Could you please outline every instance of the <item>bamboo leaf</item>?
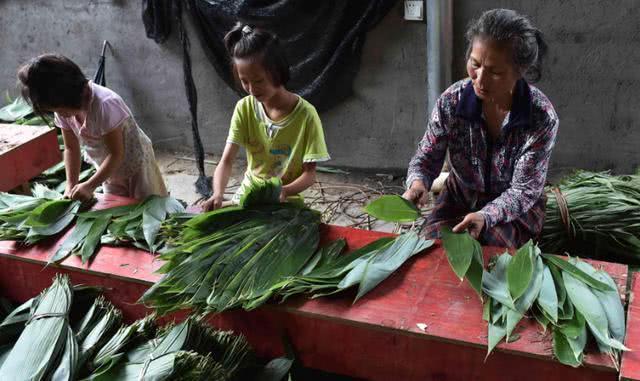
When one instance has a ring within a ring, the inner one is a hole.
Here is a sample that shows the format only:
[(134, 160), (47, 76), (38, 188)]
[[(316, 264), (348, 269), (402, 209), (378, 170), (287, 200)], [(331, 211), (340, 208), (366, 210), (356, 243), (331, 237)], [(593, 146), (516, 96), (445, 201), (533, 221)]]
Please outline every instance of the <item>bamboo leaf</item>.
[(515, 255), (510, 262), (507, 271), (507, 280), (511, 297), (515, 301), (526, 291), (531, 281), (534, 268), (533, 244), (530, 239), (525, 245), (518, 249)]
[(550, 320), (555, 324), (558, 320), (558, 298), (556, 292), (556, 287), (554, 283), (554, 279), (548, 266), (544, 266), (542, 282), (541, 288), (537, 300), (539, 307), (551, 318)]
[(617, 286), (615, 282), (607, 272), (594, 269), (590, 264), (576, 259), (572, 259), (572, 263), (589, 275), (598, 280), (608, 285), (616, 291), (607, 291), (593, 290), (603, 308), (607, 317), (608, 325), (611, 334), (613, 338), (620, 342), (624, 341), (626, 327), (625, 320), (625, 315), (624, 308), (617, 290)]
[(487, 354), (485, 360), (497, 345), (506, 335), (506, 330), (504, 326), (489, 323), (488, 328), (488, 347)]
[(155, 240), (160, 228), (162, 221), (164, 221), (167, 215), (164, 199), (159, 197), (153, 197), (145, 202), (144, 208), (142, 214), (142, 228), (147, 246), (151, 249), (154, 247)]
[(398, 195), (384, 195), (365, 206), (364, 211), (370, 215), (378, 219), (391, 222), (412, 222), (420, 217), (420, 211), (416, 208), (414, 204)]
[(558, 330), (554, 330), (553, 335), (553, 348), (555, 357), (563, 364), (571, 366), (575, 368), (579, 367), (582, 363), (582, 357), (576, 357), (574, 352), (566, 337)]
[[(542, 254), (543, 258), (554, 265), (593, 288), (597, 290), (604, 291), (616, 291), (612, 287), (592, 277), (569, 262), (552, 255), (546, 254)], [(566, 280), (565, 285), (566, 287)]]
[(74, 381), (76, 378), (79, 357), (78, 344), (72, 330), (67, 327), (66, 332), (66, 340), (62, 357), (60, 363), (52, 375), (52, 381)]
[(489, 272), (485, 271), (482, 277), (482, 291), (498, 302), (514, 310), (515, 306), (509, 291), (507, 281), (507, 269), (512, 257), (508, 253), (504, 253), (499, 256), (493, 269)]
[(91, 227), (88, 232), (85, 240), (84, 240), (80, 254), (81, 255), (82, 263), (85, 263), (93, 256), (100, 241), (101, 236), (104, 234), (111, 220), (111, 215), (106, 215), (106, 216), (99, 218), (94, 219), (91, 224)]
[(549, 324), (551, 321), (551, 319), (547, 317), (545, 313), (544, 313), (537, 303), (531, 311), (533, 316), (537, 322), (538, 322), (545, 333)]
[(91, 220), (84, 218), (79, 218), (74, 228), (71, 233), (63, 242), (50, 259), (49, 257), (49, 263), (60, 263), (75, 251), (79, 250), (82, 244), (89, 233), (92, 225)]
[(484, 270), (483, 266), (481, 249), (479, 243), (476, 247), (480, 248), (480, 251), (476, 250), (474, 257), (468, 269), (466, 274), (466, 278), (469, 282), (472, 287), (476, 292), (482, 301), (483, 296), (482, 289), (482, 281)]
[(427, 241), (421, 238), (414, 232), (403, 233), (395, 243), (385, 250), (372, 257), (367, 263), (362, 278), (359, 283), (359, 288), (354, 303), (359, 299), (384, 280), (401, 266), (406, 260), (415, 255), (432, 246), (433, 241)]
[(516, 310), (524, 315), (531, 307), (538, 297), (542, 286), (544, 270), (544, 265), (542, 259), (537, 255), (534, 260), (535, 265), (534, 270), (532, 275), (532, 279), (529, 286), (521, 296), (515, 303)]
[(477, 241), (471, 237), (468, 233), (453, 233), (449, 227), (442, 227), (441, 230), (442, 241), (448, 261), (456, 275), (462, 280), (466, 274), (472, 262), (476, 248)]
[(615, 349), (624, 350), (629, 350), (617, 340), (611, 338), (609, 333), (607, 316), (598, 299), (587, 285), (567, 272), (563, 272), (563, 277), (568, 296), (576, 309), (583, 316), (595, 338), (600, 342)]

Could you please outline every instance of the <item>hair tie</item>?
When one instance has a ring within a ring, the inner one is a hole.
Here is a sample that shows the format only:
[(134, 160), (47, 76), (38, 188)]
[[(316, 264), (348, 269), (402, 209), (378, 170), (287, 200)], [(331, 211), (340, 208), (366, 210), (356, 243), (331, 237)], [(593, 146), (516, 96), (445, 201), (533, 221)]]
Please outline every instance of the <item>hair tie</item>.
[(245, 35), (249, 34), (253, 32), (253, 28), (251, 26), (247, 25), (245, 25), (242, 29), (242, 33)]

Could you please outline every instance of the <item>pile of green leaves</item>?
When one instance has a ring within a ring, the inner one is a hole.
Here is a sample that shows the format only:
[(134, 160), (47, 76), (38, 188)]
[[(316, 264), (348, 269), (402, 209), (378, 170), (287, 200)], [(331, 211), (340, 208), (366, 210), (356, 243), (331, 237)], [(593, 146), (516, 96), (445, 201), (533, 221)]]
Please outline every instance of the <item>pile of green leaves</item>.
[[(619, 351), (628, 349), (623, 345), (625, 330), (625, 320), (624, 309), (614, 281), (605, 271), (597, 270), (587, 263), (572, 257), (567, 261), (552, 255), (542, 254), (539, 248), (530, 241), (511, 256), (508, 252), (494, 258), (492, 269), (488, 271), (481, 268), (481, 290), (479, 294), (484, 303), (483, 317), (488, 323), (488, 355), (501, 340), (514, 341), (519, 337), (513, 330), (526, 314), (531, 313), (545, 331), (550, 326), (552, 331), (554, 354), (561, 363), (576, 367), (582, 364), (584, 350), (589, 335), (594, 338), (600, 351), (609, 355), (617, 366), (619, 358)], [(466, 277), (477, 292), (478, 272), (478, 245), (467, 233), (455, 234), (443, 229), (442, 236), (446, 254), (455, 273), (460, 277)]]
[(218, 312), (237, 307), (249, 310), (264, 304), (277, 289), (282, 281), (298, 273), (314, 254), (318, 245), (320, 215), (314, 211), (283, 204), (249, 209), (237, 207), (226, 208), (199, 215), (185, 222), (176, 246), (159, 257), (167, 262), (158, 271), (165, 275), (142, 296), (141, 301), (163, 313), (185, 308), (201, 308)]
[(269, 179), (263, 179), (253, 176), (250, 181), (250, 185), (246, 187), (244, 194), (241, 197), (239, 201), (239, 206), (243, 208), (259, 207), (263, 205), (278, 204), (280, 201), (280, 196), (282, 189), (282, 182), (280, 178), (276, 177)]
[(254, 365), (252, 350), (244, 337), (227, 331), (218, 331), (206, 326), (198, 319), (191, 317), (180, 324), (164, 328), (152, 339), (140, 342), (127, 348), (121, 347), (118, 352), (113, 351), (107, 359), (103, 358), (101, 367), (96, 369), (88, 379), (93, 380), (119, 380), (164, 379), (199, 380), (203, 379), (220, 380), (232, 380)]
[(408, 259), (432, 246), (433, 241), (420, 238), (415, 232), (410, 232), (394, 237), (387, 237), (379, 239), (346, 255), (339, 255), (346, 245), (343, 240), (334, 241), (319, 249), (299, 275), (290, 278), (283, 282), (283, 289), (278, 292), (286, 299), (294, 294), (309, 293), (316, 297), (337, 293), (358, 285), (358, 291), (354, 303), (394, 272)]
[(100, 243), (117, 246), (126, 245), (131, 245), (153, 253), (162, 247), (166, 241), (163, 237), (162, 228), (171, 215), (184, 213), (184, 208), (180, 202), (171, 197), (163, 197), (152, 195), (147, 198), (141, 203), (87, 212), (78, 214), (78, 218), (74, 229), (50, 259), (50, 262), (59, 262), (71, 255), (77, 255), (81, 257), (83, 263), (91, 259), (95, 253)]
[[(41, 184), (56, 191), (61, 193), (64, 192), (67, 184), (64, 161), (61, 162), (46, 170), (31, 180), (32, 183)], [(83, 182), (89, 179), (96, 171), (95, 167), (84, 159), (81, 162), (81, 167), (78, 180), (79, 182)], [(61, 146), (61, 150), (63, 150), (64, 146)]]
[(25, 99), (20, 96), (17, 97), (13, 100), (7, 95), (6, 99), (8, 104), (1, 108), (0, 109), (0, 122), (24, 125), (48, 125), (49, 123), (41, 117), (35, 114), (30, 104)]
[(0, 240), (18, 240), (30, 246), (44, 239), (57, 234), (64, 230), (75, 219), (75, 215), (81, 206), (80, 202), (62, 198), (62, 194), (52, 191), (45, 187), (37, 185), (33, 190), (34, 196), (26, 196), (0, 192)]
[(640, 263), (640, 174), (623, 176), (614, 176), (607, 173), (599, 173), (580, 171), (566, 178), (559, 184), (559, 188), (567, 203), (569, 214), (569, 230), (562, 219), (556, 195), (549, 189), (547, 195), (546, 216), (540, 243), (542, 250), (556, 253), (567, 252), (577, 255), (608, 260), (614, 260), (629, 263)]

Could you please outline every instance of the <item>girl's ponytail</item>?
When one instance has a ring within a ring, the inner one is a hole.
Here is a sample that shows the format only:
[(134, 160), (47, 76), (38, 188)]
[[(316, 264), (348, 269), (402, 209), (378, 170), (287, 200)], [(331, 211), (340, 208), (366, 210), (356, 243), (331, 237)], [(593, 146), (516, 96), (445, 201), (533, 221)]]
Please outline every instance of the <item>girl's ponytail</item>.
[(234, 56), (234, 51), (237, 44), (243, 37), (243, 29), (245, 25), (239, 22), (225, 35), (224, 40), (225, 47), (230, 56)]

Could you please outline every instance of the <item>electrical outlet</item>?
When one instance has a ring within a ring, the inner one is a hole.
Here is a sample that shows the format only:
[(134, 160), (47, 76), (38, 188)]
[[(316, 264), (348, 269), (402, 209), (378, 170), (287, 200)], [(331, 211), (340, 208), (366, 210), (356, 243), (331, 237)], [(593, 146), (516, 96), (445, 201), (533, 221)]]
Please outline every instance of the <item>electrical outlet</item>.
[(404, 16), (405, 20), (420, 21), (424, 19), (423, 13), (424, 5), (424, 0), (405, 0), (404, 5)]

